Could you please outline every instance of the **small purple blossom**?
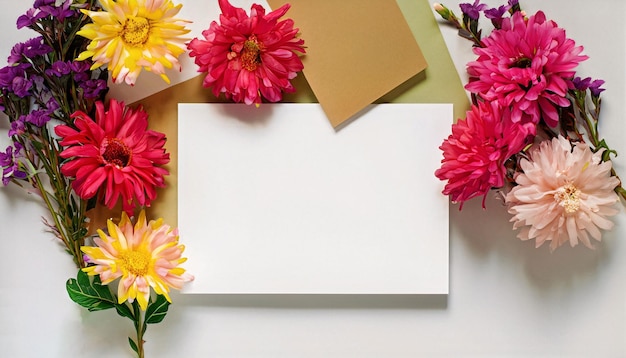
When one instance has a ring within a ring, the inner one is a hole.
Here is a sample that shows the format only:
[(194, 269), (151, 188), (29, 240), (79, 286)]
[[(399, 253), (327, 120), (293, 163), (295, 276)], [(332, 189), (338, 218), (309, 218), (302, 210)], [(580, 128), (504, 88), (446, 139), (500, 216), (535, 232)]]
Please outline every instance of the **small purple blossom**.
[(589, 77), (583, 79), (580, 77), (575, 77), (572, 81), (574, 88), (580, 91), (586, 91), (589, 87), (590, 81), (591, 83), (591, 78)]
[(52, 76), (61, 77), (70, 73), (71, 71), (70, 65), (68, 62), (62, 61), (57, 61), (53, 63), (49, 69), (46, 69), (45, 73), (49, 76)]
[(27, 63), (21, 63), (17, 65), (11, 65), (0, 68), (0, 89), (7, 90), (13, 92), (12, 86), (14, 78), (19, 77), (25, 77), (25, 70), (31, 66)]
[(74, 73), (73, 77), (75, 82), (79, 83), (79, 84), (88, 80), (91, 78), (90, 74), (87, 72), (77, 72), (79, 73)]
[(599, 88), (606, 82), (603, 80), (597, 79), (599, 80), (595, 80), (589, 85), (589, 89), (592, 95), (592, 96), (597, 97), (606, 89), (602, 88)]
[(600, 79), (592, 80), (589, 76), (583, 79), (579, 77), (575, 77), (572, 81), (573, 86), (576, 90), (583, 91), (590, 90), (592, 96), (597, 97), (606, 89), (600, 87), (606, 82)]
[(32, 81), (24, 77), (18, 76), (12, 79), (11, 85), (11, 89), (15, 95), (21, 98), (27, 97), (30, 93), (30, 89), (32, 88)]
[(86, 81), (90, 79), (91, 75), (88, 71), (90, 70), (91, 64), (87, 61), (73, 61), (69, 65), (74, 77), (74, 81), (81, 83)]
[(14, 146), (8, 146), (5, 152), (0, 152), (0, 166), (3, 170), (2, 175), (2, 181), (5, 186), (8, 185), (11, 179), (24, 179), (27, 177), (26, 173), (19, 169), (19, 163), (18, 158), (22, 149), (21, 143), (15, 142)]
[(59, 6), (42, 7), (42, 11), (47, 13), (58, 21), (62, 21), (67, 18), (73, 17), (77, 14), (74, 10), (70, 9), (71, 0), (67, 0)]
[(29, 113), (26, 117), (25, 121), (32, 124), (37, 127), (43, 127), (50, 119), (49, 113), (45, 110), (35, 110)]
[(36, 56), (48, 54), (54, 50), (51, 47), (43, 43), (43, 37), (37, 37), (29, 40), (25, 42), (25, 47), (23, 53), (23, 55), (29, 58), (32, 58)]
[(106, 80), (96, 79), (91, 79), (80, 84), (80, 86), (84, 91), (84, 98), (89, 99), (94, 99), (98, 97), (102, 92), (108, 88)]
[(470, 19), (474, 20), (478, 20), (480, 15), (480, 11), (484, 10), (488, 6), (485, 4), (480, 4), (479, 1), (481, 0), (475, 0), (473, 4), (465, 3), (463, 3), (459, 5), (463, 14), (468, 16)]
[(497, 8), (491, 8), (484, 11), (484, 14), (487, 19), (490, 19), (495, 28), (500, 29), (503, 21), (503, 17), (505, 13), (509, 10), (510, 7), (506, 5), (503, 5)]
[(85, 72), (89, 70), (91, 66), (91, 65), (89, 61), (72, 61), (70, 64), (70, 69), (75, 72)]
[(509, 11), (512, 13), (519, 11), (521, 11), (521, 9), (519, 5), (519, 0), (509, 0), (508, 3), (509, 7)]
[(48, 6), (54, 6), (56, 2), (56, 0), (35, 0), (33, 7), (37, 9), (40, 9), (41, 7)]
[(46, 112), (49, 116), (50, 115), (60, 108), (60, 106), (56, 99), (54, 97), (50, 97), (50, 98), (46, 103)]
[(7, 62), (11, 64), (17, 63), (25, 57), (28, 58), (33, 58), (40, 55), (44, 55), (52, 51), (52, 48), (47, 45), (43, 43), (43, 37), (37, 37), (28, 40), (25, 42), (14, 45), (11, 51), (11, 55), (8, 57)]
[(17, 25), (17, 29), (34, 25), (37, 21), (45, 16), (46, 15), (41, 12), (34, 13), (37, 11), (35, 8), (31, 8), (24, 14), (18, 17), (16, 24)]
[(22, 135), (25, 131), (25, 127), (24, 120), (25, 122), (25, 117), (24, 115), (20, 115), (16, 120), (11, 122), (11, 128), (8, 132), (9, 137), (11, 137), (17, 135)]
[(74, 16), (77, 13), (71, 9), (70, 10), (71, 0), (66, 0), (59, 6), (56, 5), (56, 0), (44, 0), (42, 1), (35, 1), (34, 7), (40, 10), (41, 14), (45, 17), (46, 16), (50, 16), (61, 22), (67, 18)]

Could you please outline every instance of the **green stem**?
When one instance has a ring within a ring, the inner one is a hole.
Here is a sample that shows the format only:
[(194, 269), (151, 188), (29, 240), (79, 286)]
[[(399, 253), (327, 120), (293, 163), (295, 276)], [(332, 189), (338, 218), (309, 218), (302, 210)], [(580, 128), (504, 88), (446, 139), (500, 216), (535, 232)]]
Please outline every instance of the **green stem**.
[(146, 329), (146, 325), (144, 321), (145, 317), (145, 312), (140, 309), (137, 300), (133, 301), (133, 306), (135, 313), (136, 320), (135, 322), (136, 334), (137, 354), (138, 358), (145, 358), (144, 347), (144, 342), (143, 337)]
[(66, 234), (62, 228), (58, 215), (57, 215), (48, 193), (43, 186), (40, 179), (39, 174), (35, 173), (33, 177), (34, 183), (39, 191), (53, 219), (55, 228), (56, 228), (58, 237), (61, 239), (67, 248), (71, 252), (74, 257), (77, 257), (73, 251), (73, 246), (70, 238), (68, 238)]

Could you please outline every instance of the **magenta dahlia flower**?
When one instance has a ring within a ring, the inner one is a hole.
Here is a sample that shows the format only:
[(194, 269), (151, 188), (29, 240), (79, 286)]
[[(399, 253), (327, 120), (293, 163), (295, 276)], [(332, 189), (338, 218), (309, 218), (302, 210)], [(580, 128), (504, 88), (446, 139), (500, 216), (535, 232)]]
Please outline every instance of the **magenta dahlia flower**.
[(195, 38), (187, 45), (191, 55), (199, 67), (199, 72), (207, 72), (203, 84), (206, 88), (211, 87), (216, 98), (221, 93), (233, 101), (260, 104), (262, 97), (271, 102), (281, 101), (282, 92), (294, 92), (295, 90), (290, 81), (303, 69), (303, 64), (296, 52), (305, 53), (304, 41), (297, 37), (299, 29), (295, 27), (292, 19), (279, 20), (291, 6), (286, 4), (266, 15), (263, 7), (257, 4), (252, 5), (249, 17), (243, 9), (234, 7), (226, 0), (218, 0), (221, 10), (220, 23), (213, 21), (208, 29), (202, 32), (204, 40)]
[(522, 240), (535, 239), (536, 248), (549, 241), (551, 252), (568, 241), (571, 246), (577, 245), (579, 241), (589, 248), (593, 247), (590, 239), (601, 241), (601, 230), (610, 230), (614, 225), (607, 217), (615, 215), (620, 211), (614, 205), (620, 200), (614, 190), (620, 183), (616, 177), (611, 175), (612, 161), (601, 162), (603, 149), (594, 153), (586, 143), (579, 143), (574, 146), (564, 137), (560, 136), (551, 140), (546, 140), (530, 151), (530, 160), (523, 159), (520, 163), (523, 172), (514, 179), (518, 184), (507, 194), (506, 199), (515, 229), (522, 228), (518, 236)]
[(465, 201), (477, 196), (483, 195), (483, 209), (485, 205), (485, 196), (490, 189), (503, 187), (506, 171), (504, 164), (512, 155), (520, 151), (535, 135), (535, 126), (511, 122), (511, 111), (507, 108), (503, 108), (494, 103), (483, 102), (473, 106), (467, 113), (467, 117), (452, 125), (452, 132), (439, 148), (443, 151), (442, 166), (434, 172), (437, 178), (448, 181), (443, 191), (443, 195), (450, 195), (452, 201), (460, 203), (460, 210)]
[(165, 152), (164, 145), (166, 141), (165, 135), (148, 129), (148, 114), (140, 108), (135, 110), (125, 107), (124, 103), (112, 99), (106, 112), (102, 102), (96, 102), (96, 120), (91, 119), (88, 115), (80, 111), (73, 113), (75, 127), (60, 125), (55, 127), (55, 132), (61, 139), (60, 144), (65, 147), (60, 156), (68, 159), (61, 167), (62, 174), (75, 179), (71, 186), (82, 199), (89, 199), (95, 196), (101, 188), (105, 206), (112, 209), (121, 197), (123, 210), (131, 215), (136, 205), (147, 206), (156, 198), (156, 188), (165, 186), (164, 176), (170, 173), (162, 167), (169, 162), (169, 154)]
[(565, 31), (552, 21), (547, 21), (543, 12), (539, 11), (529, 18), (525, 18), (521, 12), (515, 12), (510, 18), (503, 21), (501, 29), (495, 30), (482, 41), (485, 47), (473, 48), (478, 60), (468, 63), (467, 70), (470, 76), (470, 81), (465, 88), (489, 101), (497, 101), (503, 106), (510, 106), (512, 110), (511, 118), (515, 122), (525, 122), (538, 123), (541, 118), (551, 127), (555, 127), (558, 122), (557, 106), (564, 107), (570, 105), (565, 96), (578, 64), (589, 57), (580, 54), (584, 47), (575, 45), (574, 41), (566, 37)]
[(452, 126), (452, 134), (443, 143), (440, 147), (443, 153), (442, 167), (434, 173), (440, 180), (448, 180), (443, 192), (444, 195), (450, 195), (453, 202), (459, 202), (462, 209), (463, 202), (477, 196), (483, 195), (483, 208), (486, 194), (491, 188), (503, 187), (506, 173), (504, 165), (505, 161), (523, 148), (534, 135), (535, 126), (523, 126), (510, 120), (510, 110), (499, 106), (495, 103), (484, 102), (473, 106), (467, 113), (466, 119), (460, 120)]

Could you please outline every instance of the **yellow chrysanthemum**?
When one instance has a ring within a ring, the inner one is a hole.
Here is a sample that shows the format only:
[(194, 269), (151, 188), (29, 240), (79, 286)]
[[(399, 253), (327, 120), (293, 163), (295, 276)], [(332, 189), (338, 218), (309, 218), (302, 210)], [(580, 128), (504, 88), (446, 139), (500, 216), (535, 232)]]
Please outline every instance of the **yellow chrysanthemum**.
[(180, 70), (179, 56), (185, 52), (185, 38), (180, 37), (190, 31), (184, 27), (189, 21), (174, 18), (181, 9), (182, 4), (174, 5), (171, 0), (100, 0), (103, 11), (82, 10), (93, 22), (82, 27), (78, 34), (91, 40), (86, 50), (80, 54), (77, 60), (92, 58), (93, 64), (92, 69), (107, 65), (115, 83), (121, 83), (125, 82), (130, 85), (134, 84), (142, 68), (160, 75), (166, 82), (170, 82), (165, 73), (166, 68)]
[(119, 278), (118, 291), (118, 302), (122, 303), (126, 301), (133, 302), (136, 298), (142, 310), (147, 309), (151, 286), (157, 294), (163, 295), (170, 303), (169, 288), (181, 289), (184, 283), (194, 278), (179, 266), (187, 260), (181, 256), (185, 246), (178, 244), (178, 231), (163, 223), (162, 219), (146, 222), (145, 212), (142, 210), (134, 227), (127, 215), (123, 213), (119, 225), (114, 224), (110, 219), (107, 223), (108, 235), (98, 229), (99, 238), (95, 238), (96, 247), (85, 246), (81, 248), (93, 265), (82, 270), (90, 275), (99, 275), (103, 284), (107, 284)]

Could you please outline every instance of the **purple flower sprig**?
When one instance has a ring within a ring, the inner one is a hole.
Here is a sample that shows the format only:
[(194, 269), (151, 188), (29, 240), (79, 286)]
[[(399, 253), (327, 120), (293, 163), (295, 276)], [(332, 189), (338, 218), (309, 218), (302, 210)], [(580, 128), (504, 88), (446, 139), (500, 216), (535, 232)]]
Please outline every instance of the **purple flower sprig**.
[(86, 233), (86, 211), (89, 204), (76, 198), (70, 179), (64, 176), (60, 170), (63, 160), (60, 156), (61, 146), (52, 128), (59, 123), (72, 126), (71, 114), (77, 111), (93, 113), (95, 101), (103, 101), (108, 89), (107, 83), (108, 73), (106, 69), (92, 69), (90, 61), (74, 61), (90, 41), (76, 34), (91, 19), (79, 10), (99, 10), (98, 0), (73, 1), (69, 0), (34, 0), (33, 7), (17, 19), (17, 29), (34, 30), (37, 37), (14, 45), (7, 57), (7, 66), (0, 68), (0, 107), (10, 120), (9, 136), (13, 144), (0, 154), (0, 170), (3, 184), (18, 183), (27, 190), (40, 194), (51, 215), (50, 227), (71, 254), (79, 268), (84, 265), (80, 249)]
[(458, 29), (459, 36), (467, 39), (473, 42), (475, 47), (485, 47), (481, 40), (482, 36), (482, 29), (479, 28), (480, 13), (482, 12), (486, 18), (490, 20), (495, 29), (500, 29), (506, 14), (512, 14), (521, 10), (518, 0), (508, 0), (508, 4), (494, 8), (490, 8), (485, 4), (481, 4), (480, 0), (476, 0), (472, 3), (463, 3), (459, 4), (462, 15), (462, 21), (456, 16), (452, 10), (439, 3), (433, 3), (434, 10), (446, 21)]

